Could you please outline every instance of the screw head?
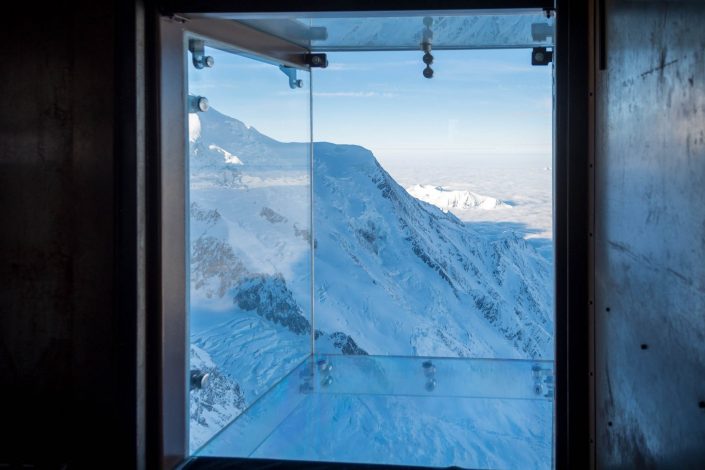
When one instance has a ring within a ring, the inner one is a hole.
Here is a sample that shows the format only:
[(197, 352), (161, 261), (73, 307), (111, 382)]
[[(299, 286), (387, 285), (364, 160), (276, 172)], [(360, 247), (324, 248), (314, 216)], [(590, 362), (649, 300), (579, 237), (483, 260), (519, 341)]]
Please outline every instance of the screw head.
[(203, 97), (199, 97), (198, 102), (198, 109), (202, 112), (206, 112), (209, 108), (209, 103), (207, 98)]
[(430, 79), (433, 77), (434, 71), (427, 65), (425, 69), (423, 71), (423, 76), (428, 79)]
[(423, 62), (428, 65), (432, 64), (434, 59), (433, 55), (427, 52), (423, 55)]
[(211, 56), (208, 56), (204, 57), (204, 65), (209, 68), (213, 67), (215, 62), (213, 57)]

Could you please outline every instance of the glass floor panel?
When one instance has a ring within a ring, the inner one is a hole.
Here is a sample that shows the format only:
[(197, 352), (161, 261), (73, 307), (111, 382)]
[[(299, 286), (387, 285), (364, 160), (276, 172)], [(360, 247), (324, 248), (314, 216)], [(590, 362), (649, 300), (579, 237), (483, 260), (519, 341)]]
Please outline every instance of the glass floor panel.
[(552, 469), (553, 413), (553, 361), (330, 355), (317, 355), (306, 360), (205, 445), (196, 455), (393, 464), (440, 467), (457, 466), (465, 468)]

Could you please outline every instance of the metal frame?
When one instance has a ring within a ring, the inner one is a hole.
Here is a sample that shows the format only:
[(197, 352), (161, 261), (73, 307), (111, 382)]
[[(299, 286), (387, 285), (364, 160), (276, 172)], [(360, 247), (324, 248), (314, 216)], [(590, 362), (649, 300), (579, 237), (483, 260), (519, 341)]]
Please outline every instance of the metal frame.
[(554, 215), (556, 292), (555, 296), (556, 314), (555, 320), (556, 374), (555, 435), (556, 454), (555, 465), (557, 469), (588, 469), (590, 444), (589, 439), (589, 296), (588, 292), (589, 276), (589, 168), (588, 135), (589, 95), (588, 69), (589, 65), (588, 38), (589, 9), (587, 0), (558, 0), (557, 9), (555, 61), (556, 71), (556, 84), (554, 192)]
[[(147, 188), (148, 212), (159, 223), (149, 227), (148, 245), (153, 248), (148, 258), (151, 268), (146, 282), (155, 289), (149, 305), (147, 359), (148, 378), (147, 454), (151, 467), (172, 468), (189, 455), (186, 437), (187, 391), (186, 252), (187, 169), (183, 157), (187, 148), (184, 126), (186, 116), (184, 63), (186, 59), (184, 32), (191, 29), (189, 20), (198, 32), (226, 44), (229, 33), (224, 30), (211, 34), (197, 18), (190, 20), (177, 16), (159, 19), (157, 12), (175, 12), (214, 13), (232, 11), (256, 13), (281, 12), (440, 10), (522, 8), (552, 8), (552, 1), (423, 1), (344, 1), (332, 3), (311, 0), (298, 5), (279, 0), (263, 4), (249, 0), (237, 3), (221, 0), (206, 1), (164, 1), (153, 12), (155, 75), (152, 104), (157, 107), (158, 126), (153, 130), (156, 156)], [(588, 284), (589, 276), (588, 115), (588, 0), (557, 0), (558, 14), (555, 60), (556, 74), (554, 178), (556, 343), (555, 464), (556, 469), (587, 469), (590, 455), (589, 437)], [(261, 56), (272, 55), (271, 51), (256, 50), (250, 53)], [(328, 464), (332, 469), (345, 465)]]
[(282, 13), (321, 14), (337, 12), (358, 12), (382, 14), (393, 12), (402, 12), (406, 13), (442, 11), (447, 12), (469, 10), (501, 10), (512, 9), (516, 10), (529, 9), (554, 9), (554, 0), (410, 0), (403, 1), (397, 0), (337, 0), (333, 2), (325, 0), (308, 0), (296, 3), (289, 0), (269, 0), (265, 2), (254, 0), (210, 0), (206, 1), (192, 0), (159, 0), (158, 5), (163, 14), (171, 14), (180, 12), (216, 14), (221, 18), (230, 13), (236, 12), (240, 18), (244, 14), (252, 14), (252, 18), (260, 14)]
[(185, 128), (187, 108), (186, 98), (187, 94), (184, 66), (186, 59), (186, 47), (182, 25), (178, 20), (162, 19), (159, 25), (159, 36), (161, 51), (159, 67), (160, 104), (159, 177), (159, 244), (158, 249), (160, 272), (159, 300), (160, 322), (158, 331), (160, 344), (159, 371), (153, 371), (160, 377), (159, 402), (160, 430), (159, 428), (160, 467), (169, 468), (181, 461), (188, 454), (187, 431), (188, 402), (187, 375), (188, 360), (187, 285), (186, 215), (188, 193), (187, 188), (188, 162), (184, 157), (188, 149)]
[[(187, 15), (174, 17), (182, 21), (184, 29), (191, 33), (208, 39), (211, 46), (226, 51), (248, 54), (267, 62), (284, 65), (300, 69), (308, 70), (309, 66), (304, 59), (304, 55), (310, 52), (307, 48), (280, 39), (274, 36), (259, 31), (242, 23), (231, 21), (220, 21)], [(232, 38), (237, 38), (237, 48), (231, 46)]]

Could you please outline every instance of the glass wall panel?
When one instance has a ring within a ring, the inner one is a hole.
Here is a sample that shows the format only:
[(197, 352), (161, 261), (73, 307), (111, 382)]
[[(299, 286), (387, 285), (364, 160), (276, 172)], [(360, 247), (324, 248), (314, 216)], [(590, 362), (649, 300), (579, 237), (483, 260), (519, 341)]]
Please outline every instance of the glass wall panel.
[[(206, 42), (201, 68), (195, 67), (190, 53), (187, 61), (189, 105), (188, 121), (190, 296), (190, 367), (191, 371), (190, 446), (194, 451), (248, 408), (261, 396), (310, 355), (312, 331), (310, 292), (311, 274), (310, 135), (310, 83), (308, 72), (283, 70), (274, 65), (209, 47)], [(189, 38), (189, 48), (199, 50), (198, 38)]]
[[(554, 20), (541, 14), (478, 15), (439, 16), (278, 18), (245, 21), (251, 26), (328, 53), (329, 67), (315, 71), (315, 87), (308, 90), (310, 75), (206, 48), (215, 60), (214, 68), (189, 68), (189, 90), (195, 110), (189, 115), (191, 224), (191, 354), (196, 384), (204, 372), (211, 374), (211, 385), (191, 392), (191, 444), (197, 455), (482, 468), (552, 468), (553, 444), (554, 347), (552, 185), (553, 71), (548, 50), (531, 51), (533, 46), (552, 46)], [(208, 112), (197, 110), (201, 95), (211, 100)], [(317, 143), (308, 143), (313, 122)]]
[(413, 356), (553, 359), (554, 340), (553, 295), (552, 158), (552, 67), (531, 65), (531, 49), (433, 51), (433, 79), (424, 77), (423, 51), (339, 52), (327, 55), (332, 66), (316, 75), (314, 137), (333, 143), (314, 143), (315, 304), (318, 353)]

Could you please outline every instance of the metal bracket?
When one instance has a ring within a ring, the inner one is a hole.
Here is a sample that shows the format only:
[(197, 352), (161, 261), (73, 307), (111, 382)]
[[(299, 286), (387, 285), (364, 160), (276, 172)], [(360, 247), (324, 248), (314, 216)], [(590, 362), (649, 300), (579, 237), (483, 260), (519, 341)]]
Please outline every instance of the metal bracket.
[(191, 113), (206, 112), (209, 108), (209, 103), (207, 98), (202, 96), (188, 95), (188, 112)]
[(531, 60), (531, 64), (535, 66), (545, 66), (552, 62), (553, 58), (553, 51), (549, 51), (544, 47), (536, 47), (532, 49)]
[(554, 377), (554, 372), (552, 367), (543, 367), (537, 364), (532, 365), (533, 389), (535, 394), (547, 398), (552, 399), (554, 395), (555, 384)]
[(190, 370), (190, 389), (193, 390), (200, 389), (204, 389), (207, 385), (209, 381), (210, 374), (204, 371), (198, 370)]
[(195, 68), (200, 70), (205, 67), (210, 68), (214, 66), (214, 60), (212, 56), (205, 56), (205, 44), (203, 40), (193, 39), (189, 39), (189, 50), (192, 54), (192, 62)]
[(305, 63), (309, 65), (312, 68), (327, 68), (328, 64), (327, 54), (323, 53), (310, 53), (305, 55)]
[(422, 73), (425, 78), (430, 79), (433, 77), (434, 72), (430, 65), (433, 64), (434, 58), (431, 53), (432, 49), (433, 32), (431, 28), (433, 24), (433, 18), (428, 16), (423, 19), (424, 28), (422, 31), (422, 41), (420, 45), (422, 50), (424, 51), (423, 61), (426, 65)]
[(303, 80), (297, 78), (297, 69), (283, 65), (280, 65), (279, 68), (289, 79), (289, 85), (291, 89), (301, 88), (303, 85)]
[(531, 23), (531, 33), (533, 41), (541, 42), (545, 41), (550, 37), (554, 37), (554, 29), (550, 24), (546, 23)]

